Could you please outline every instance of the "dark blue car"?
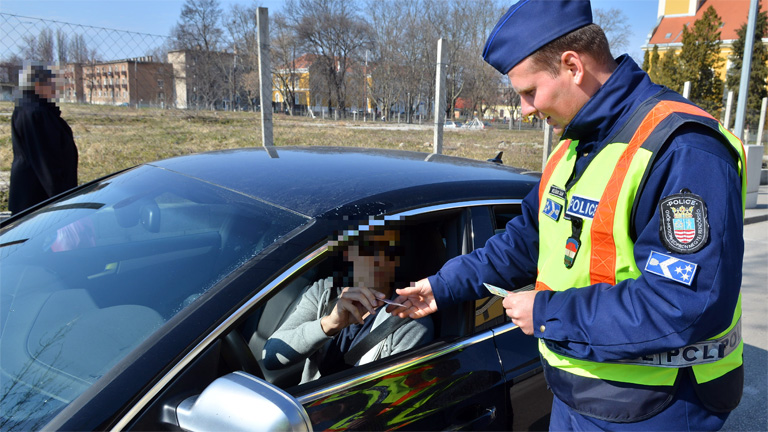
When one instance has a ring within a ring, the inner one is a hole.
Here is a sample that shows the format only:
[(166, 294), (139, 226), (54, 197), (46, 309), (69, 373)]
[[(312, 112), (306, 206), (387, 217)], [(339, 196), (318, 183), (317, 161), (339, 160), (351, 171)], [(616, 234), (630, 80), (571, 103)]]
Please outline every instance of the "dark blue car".
[(140, 166), (88, 183), (3, 222), (0, 226), (0, 430), (341, 430), (546, 429), (551, 399), (543, 379), (535, 338), (527, 337), (505, 317), (498, 296), (445, 308), (432, 316), (434, 340), (410, 350), (300, 384), (301, 366), (269, 371), (262, 363), (263, 344), (288, 316), (307, 285), (337, 268), (333, 251), (340, 239), (353, 241), (360, 232), (383, 226), (399, 230), (404, 245), (401, 269), (414, 279), (436, 271), (445, 260), (483, 246), (487, 239), (519, 213), (521, 199), (536, 185), (537, 177), (499, 164), (416, 153), (360, 149), (279, 147), (276, 151), (242, 149), (179, 157)]

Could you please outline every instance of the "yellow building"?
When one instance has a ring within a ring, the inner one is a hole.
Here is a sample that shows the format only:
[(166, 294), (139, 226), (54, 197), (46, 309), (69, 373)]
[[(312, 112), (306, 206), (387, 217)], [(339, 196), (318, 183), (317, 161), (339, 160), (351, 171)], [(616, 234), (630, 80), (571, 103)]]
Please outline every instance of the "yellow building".
[[(324, 95), (312, 93), (311, 77), (313, 73), (313, 68), (318, 56), (311, 54), (305, 54), (298, 58), (290, 65), (286, 65), (274, 71), (272, 76), (273, 84), (272, 101), (279, 104), (286, 103), (285, 109), (291, 104), (284, 99), (292, 93), (295, 99), (294, 103), (295, 107), (307, 107), (320, 110), (327, 106), (327, 99)], [(364, 96), (366, 101), (367, 109), (370, 114), (372, 106), (372, 99), (369, 94), (362, 95), (352, 94), (350, 100), (360, 102)], [(371, 84), (371, 72), (366, 70), (369, 89)], [(353, 84), (349, 84), (350, 89), (357, 90), (360, 86)], [(356, 75), (348, 73), (346, 79), (351, 80)]]
[(295, 99), (294, 104), (297, 106), (310, 106), (310, 68), (314, 61), (314, 56), (310, 55), (303, 55), (295, 60), (292, 65), (287, 65), (273, 72), (273, 90), (272, 101), (276, 103), (288, 103), (285, 98), (292, 88)]
[[(671, 50), (677, 51), (678, 55), (682, 47), (682, 37), (683, 27), (687, 25), (690, 30), (695, 21), (701, 18), (706, 10), (711, 6), (715, 9), (723, 24), (720, 30), (720, 47), (723, 66), (720, 71), (720, 78), (725, 80), (726, 72), (731, 65), (729, 57), (732, 53), (734, 40), (738, 39), (737, 30), (747, 22), (750, 0), (659, 0), (658, 7), (658, 19), (657, 24), (650, 34), (645, 46), (642, 47), (644, 51), (652, 52), (654, 45), (658, 46), (660, 56)], [(763, 0), (761, 6), (761, 11), (768, 11), (768, 1)], [(762, 42), (768, 46), (768, 38), (764, 38)]]

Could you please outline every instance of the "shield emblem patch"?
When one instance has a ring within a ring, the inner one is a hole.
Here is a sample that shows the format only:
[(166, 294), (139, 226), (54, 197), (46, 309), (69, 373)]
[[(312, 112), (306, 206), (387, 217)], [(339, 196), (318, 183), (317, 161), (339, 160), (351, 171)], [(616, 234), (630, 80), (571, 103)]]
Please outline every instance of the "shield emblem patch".
[(665, 197), (659, 202), (660, 222), (660, 239), (670, 252), (685, 254), (695, 253), (703, 248), (708, 241), (709, 228), (706, 205), (701, 197), (684, 189), (683, 192)]

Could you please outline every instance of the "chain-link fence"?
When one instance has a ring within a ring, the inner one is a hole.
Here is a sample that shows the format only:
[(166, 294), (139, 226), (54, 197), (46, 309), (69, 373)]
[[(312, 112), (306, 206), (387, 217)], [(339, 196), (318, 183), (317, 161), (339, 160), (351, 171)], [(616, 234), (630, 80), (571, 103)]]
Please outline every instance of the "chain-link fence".
[[(124, 31), (0, 13), (0, 212), (7, 207), (7, 176), (12, 160), (10, 119), (19, 90), (19, 71), (26, 62), (32, 61), (56, 65), (61, 83), (57, 96), (63, 117), (72, 127), (79, 153), (78, 178), (81, 183), (136, 164), (176, 155), (227, 148), (261, 145), (257, 60), (237, 50), (210, 52), (190, 49), (176, 50), (169, 36)], [(364, 116), (361, 107), (353, 106), (341, 111), (329, 107), (319, 96), (306, 97), (314, 106), (293, 106), (291, 111), (282, 100), (281, 92), (274, 91), (270, 109), (277, 113), (275, 139), (278, 145), (341, 145), (388, 147), (429, 152), (434, 107), (429, 97), (417, 98), (421, 102), (408, 113), (403, 104), (396, 104), (387, 112), (378, 111), (373, 103)], [(503, 114), (497, 114), (497, 121), (474, 121), (472, 128), (454, 126), (446, 137), (446, 153), (483, 159), (494, 156), (496, 147), (510, 141), (518, 142), (510, 137), (488, 138), (488, 132), (459, 134), (466, 130), (496, 130), (499, 134), (512, 130), (538, 133), (537, 138), (528, 141), (540, 143), (540, 125), (529, 121), (508, 123)], [(318, 123), (338, 124), (344, 122), (353, 133), (335, 128), (315, 128)], [(513, 164), (535, 169), (539, 158), (532, 155), (530, 164), (524, 161)], [(376, 125), (395, 126), (396, 131), (376, 131)], [(464, 115), (459, 122), (471, 121), (475, 115)], [(312, 82), (310, 78), (299, 78), (296, 82)], [(273, 68), (280, 68), (279, 62), (273, 60)]]

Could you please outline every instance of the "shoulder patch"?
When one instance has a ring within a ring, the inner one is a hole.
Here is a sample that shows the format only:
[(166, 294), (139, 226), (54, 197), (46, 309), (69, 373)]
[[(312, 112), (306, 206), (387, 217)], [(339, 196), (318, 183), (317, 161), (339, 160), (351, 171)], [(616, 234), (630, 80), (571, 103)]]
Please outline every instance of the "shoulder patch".
[(654, 251), (652, 250), (645, 267), (646, 271), (683, 284), (689, 286), (691, 285), (698, 268), (697, 264)]
[(682, 254), (690, 254), (701, 250), (707, 243), (709, 236), (709, 227), (706, 204), (700, 196), (684, 190), (680, 193), (665, 197), (659, 202), (660, 240), (670, 252)]

